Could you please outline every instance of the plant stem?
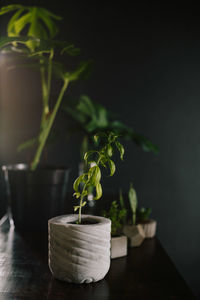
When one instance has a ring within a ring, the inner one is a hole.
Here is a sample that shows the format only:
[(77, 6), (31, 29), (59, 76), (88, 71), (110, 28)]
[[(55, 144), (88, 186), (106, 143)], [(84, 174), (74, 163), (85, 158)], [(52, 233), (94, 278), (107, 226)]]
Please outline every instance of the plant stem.
[(134, 226), (136, 223), (136, 213), (133, 213), (132, 219), (133, 223)]
[(78, 224), (81, 224), (81, 217), (82, 205), (84, 197), (85, 196), (83, 196), (87, 186), (88, 181), (87, 181), (84, 186), (84, 188), (83, 188), (81, 197), (79, 207), (78, 222)]
[[(86, 182), (82, 191), (82, 195), (80, 201), (79, 207), (78, 220), (78, 224), (81, 224), (81, 218), (82, 204), (85, 196), (83, 196), (88, 184), (89, 180), (86, 181), (88, 182)], [(101, 157), (99, 157), (96, 164), (98, 166), (99, 163), (101, 159)]]
[[(54, 54), (53, 48), (52, 50), (51, 48), (48, 61), (47, 77), (47, 81), (45, 78), (45, 70), (44, 66), (42, 66), (40, 70), (41, 72), (42, 93), (43, 103), (43, 110), (41, 120), (41, 124), (40, 128), (42, 129), (44, 126), (46, 116), (49, 114), (49, 102), (51, 86), (52, 74), (52, 61)], [(43, 60), (41, 58), (40, 63), (42, 63), (43, 64)]]
[(51, 87), (52, 73), (52, 62), (54, 54), (54, 52), (52, 48), (50, 51), (49, 60), (48, 67), (48, 71), (47, 86), (47, 104), (48, 104), (50, 96)]
[(82, 203), (84, 198), (82, 195), (80, 202), (79, 210), (78, 219), (78, 224), (81, 224), (81, 217)]
[[(48, 112), (47, 106), (46, 108), (47, 104), (48, 90), (46, 81), (45, 76), (45, 69), (43, 65), (40, 70), (41, 74), (41, 78), (42, 92), (43, 108), (42, 114), (41, 121), (40, 129), (42, 129), (44, 125), (44, 123), (45, 117)], [(42, 59), (41, 62), (42, 64)]]
[(35, 170), (40, 160), (41, 155), (47, 139), (49, 135), (51, 129), (55, 118), (58, 110), (60, 106), (62, 99), (67, 88), (69, 83), (69, 80), (65, 79), (64, 83), (57, 100), (55, 105), (53, 111), (49, 117), (49, 120), (45, 120), (47, 123), (48, 121), (47, 126), (44, 127), (46, 128), (43, 128), (39, 138), (39, 145), (36, 152), (35, 156), (31, 165), (31, 170)]

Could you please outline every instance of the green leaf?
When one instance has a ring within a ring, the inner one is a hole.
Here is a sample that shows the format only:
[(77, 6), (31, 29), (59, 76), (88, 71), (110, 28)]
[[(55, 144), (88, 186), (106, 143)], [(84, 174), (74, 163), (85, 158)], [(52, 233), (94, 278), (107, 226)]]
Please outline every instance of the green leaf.
[(79, 190), (78, 189), (81, 182), (85, 182), (85, 178), (86, 174), (83, 174), (79, 176), (75, 181), (73, 185), (73, 190), (74, 188), (75, 192), (79, 192)]
[(108, 159), (108, 162), (110, 170), (110, 176), (113, 176), (115, 172), (116, 168), (114, 162), (110, 159)]
[(107, 134), (105, 134), (105, 133), (101, 131), (102, 132), (97, 132), (93, 137), (94, 140), (97, 144), (99, 142), (100, 138), (104, 138), (105, 139), (106, 138), (107, 140)]
[(78, 192), (76, 192), (72, 195), (75, 196), (77, 199), (82, 195)]
[(97, 183), (96, 188), (96, 197), (95, 195), (94, 200), (97, 200), (101, 198), (102, 194), (102, 188), (100, 183)]
[(110, 132), (108, 137), (108, 141), (111, 143), (113, 143), (115, 141), (118, 136), (118, 135), (113, 132)]
[(84, 201), (81, 206), (82, 207), (84, 207), (86, 205), (86, 201)]
[(80, 98), (79, 102), (77, 106), (78, 111), (88, 116), (92, 116), (95, 115), (95, 108), (92, 101), (91, 100), (88, 96), (84, 95), (83, 94)]
[(98, 135), (94, 135), (93, 138), (95, 143), (97, 144), (99, 140), (99, 136)]
[(22, 7), (21, 9), (17, 9), (19, 10), (13, 15), (8, 23), (7, 30), (8, 36), (16, 36), (15, 27), (15, 22), (23, 12), (24, 10)]
[(81, 63), (80, 63), (78, 67), (73, 71), (69, 72), (65, 72), (64, 74), (64, 78), (72, 82), (72, 81), (76, 81), (77, 80), (81, 77), (85, 75), (88, 70), (91, 64), (91, 62), (83, 62)]
[(33, 38), (25, 37), (3, 37), (1, 38), (0, 39), (0, 48), (2, 48), (10, 44), (17, 43), (24, 44), (28, 41), (32, 39)]
[(81, 206), (74, 206), (74, 211), (77, 211), (80, 207)]
[[(15, 21), (13, 24), (15, 37), (16, 36), (19, 36), (20, 33), (29, 22), (30, 22), (31, 16), (30, 12), (29, 12), (16, 20)], [(9, 32), (8, 33), (9, 35)]]
[(122, 161), (123, 160), (124, 152), (124, 148), (120, 142), (119, 141), (115, 141), (115, 143), (120, 153), (120, 157)]
[(148, 220), (150, 215), (152, 211), (152, 209), (150, 208), (145, 208), (144, 207), (140, 208), (137, 212), (138, 223), (139, 222), (143, 222)]
[(37, 13), (40, 18), (44, 23), (48, 29), (49, 33), (51, 38), (53, 38), (58, 32), (59, 31), (57, 25), (56, 27), (55, 23), (49, 15), (44, 13), (45, 11), (44, 9), (40, 8), (39, 7)]
[(88, 172), (88, 177), (90, 181), (90, 184), (94, 186), (96, 186), (99, 182), (101, 178), (101, 173), (100, 169), (97, 165), (92, 167), (91, 167)]
[(64, 105), (63, 104), (62, 109), (65, 111), (76, 121), (79, 123), (84, 124), (85, 122), (85, 116), (81, 114), (77, 113), (77, 110), (73, 108), (68, 106), (69, 105)]
[[(56, 35), (58, 31), (58, 27), (56, 25), (54, 20), (60, 20), (60, 17), (53, 14), (46, 9), (41, 8), (36, 6), (11, 5), (10, 6), (4, 7), (0, 10), (0, 15), (7, 13), (13, 10), (17, 10), (10, 20), (7, 28), (8, 36), (16, 36), (16, 37), (20, 35), (22, 31), (26, 30), (25, 35), (42, 39), (48, 39), (52, 38)], [(30, 48), (32, 51), (35, 49), (32, 41), (32, 46), (30, 42)]]
[(136, 221), (136, 217), (137, 201), (137, 197), (136, 192), (132, 186), (132, 183), (130, 186), (128, 197), (129, 195), (129, 201), (133, 216), (132, 215), (133, 224), (134, 226)]
[(62, 47), (61, 54), (64, 54), (65, 52), (70, 55), (72, 56), (76, 56), (80, 54), (80, 49), (75, 47), (73, 44), (69, 44), (71, 45), (68, 45), (63, 48)]
[(24, 6), (17, 4), (13, 4), (11, 5), (3, 6), (0, 10), (0, 15), (3, 15), (10, 12), (14, 10), (20, 9)]
[(34, 138), (30, 139), (23, 143), (18, 146), (17, 151), (19, 152), (32, 146), (37, 143), (38, 139), (39, 138)]
[(113, 153), (113, 149), (111, 145), (109, 143), (106, 147), (106, 152), (109, 157), (112, 157)]
[(124, 200), (121, 188), (119, 191), (119, 197), (120, 205), (122, 209), (125, 208)]
[(105, 168), (107, 168), (106, 164), (107, 162), (107, 160), (105, 156), (103, 155), (101, 155), (100, 164)]
[(89, 150), (91, 151), (86, 152), (84, 156), (84, 160), (87, 161), (89, 157), (90, 156), (95, 153), (99, 153), (98, 152), (94, 150)]

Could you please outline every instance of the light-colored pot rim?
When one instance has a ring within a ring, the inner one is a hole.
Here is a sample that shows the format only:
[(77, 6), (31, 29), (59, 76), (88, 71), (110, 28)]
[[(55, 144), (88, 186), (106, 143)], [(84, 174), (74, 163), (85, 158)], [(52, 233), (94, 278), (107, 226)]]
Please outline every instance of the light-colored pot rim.
[(110, 219), (103, 217), (99, 216), (89, 215), (82, 214), (81, 216), (82, 220), (87, 220), (95, 222), (96, 223), (88, 224), (73, 224), (69, 222), (74, 222), (78, 220), (78, 214), (68, 214), (66, 215), (62, 215), (52, 218), (48, 220), (48, 224), (50, 225), (51, 223), (62, 226), (64, 225), (68, 227), (74, 227), (78, 229), (79, 228), (83, 228), (94, 226), (99, 226), (97, 227), (103, 226), (106, 224), (110, 224), (111, 226), (111, 222)]

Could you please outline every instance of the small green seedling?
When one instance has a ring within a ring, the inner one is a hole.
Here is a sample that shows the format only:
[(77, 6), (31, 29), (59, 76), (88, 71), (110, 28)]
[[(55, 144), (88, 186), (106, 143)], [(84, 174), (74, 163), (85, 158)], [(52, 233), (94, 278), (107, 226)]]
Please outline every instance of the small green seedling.
[(88, 170), (78, 177), (75, 181), (73, 185), (74, 191), (75, 191), (74, 196), (80, 201), (78, 205), (74, 206), (74, 211), (79, 211), (78, 215), (78, 224), (81, 224), (81, 213), (82, 207), (86, 206), (86, 201), (83, 200), (87, 197), (90, 189), (95, 187), (96, 193), (94, 200), (100, 199), (102, 195), (102, 187), (100, 182), (101, 180), (101, 169), (104, 168), (109, 167), (110, 171), (110, 176), (114, 175), (116, 169), (114, 161), (110, 159), (114, 155), (114, 150), (117, 148), (120, 154), (121, 161), (123, 160), (124, 152), (124, 148), (118, 140), (118, 136), (112, 132), (107, 133), (109, 134), (101, 133), (94, 135), (94, 139), (97, 143), (101, 138), (101, 142), (99, 145), (103, 143), (104, 145), (98, 150), (92, 150), (85, 153), (84, 157)]
[(111, 221), (111, 235), (114, 236), (118, 235), (120, 232), (126, 218), (126, 216), (127, 212), (125, 208), (120, 208), (117, 202), (118, 201), (113, 201), (111, 204), (109, 211), (103, 211), (102, 215), (105, 217), (109, 218)]
[(135, 225), (136, 223), (136, 219), (137, 203), (137, 197), (135, 189), (133, 187), (132, 182), (130, 185), (129, 194), (128, 192), (129, 201), (132, 213), (132, 225)]

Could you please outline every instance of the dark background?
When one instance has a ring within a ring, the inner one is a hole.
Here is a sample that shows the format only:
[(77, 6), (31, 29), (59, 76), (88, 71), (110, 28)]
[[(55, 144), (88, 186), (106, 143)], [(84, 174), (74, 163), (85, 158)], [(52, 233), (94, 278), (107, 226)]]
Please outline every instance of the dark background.
[[(112, 178), (106, 178), (104, 185), (104, 194), (116, 195), (120, 186), (126, 194), (130, 181), (133, 181), (141, 205), (153, 207), (152, 215), (158, 222), (158, 236), (167, 252), (193, 291), (200, 297), (199, 277), (200, 257), (200, 186), (199, 182), (200, 174), (200, 84), (200, 18), (196, 7), (173, 5), (162, 3), (162, 5), (141, 1), (131, 5), (124, 2), (117, 4), (88, 1), (56, 1), (24, 1), (24, 3), (42, 5), (63, 16), (60, 37), (70, 41), (81, 48), (83, 57), (94, 59), (94, 72), (89, 80), (73, 84), (68, 93), (76, 98), (81, 94), (87, 94), (92, 98), (118, 114), (120, 119), (140, 133), (146, 136), (160, 148), (160, 152), (157, 156), (152, 153), (145, 153), (131, 143), (125, 143), (126, 151), (125, 162), (118, 164), (116, 175)], [(25, 70), (12, 70), (5, 80), (3, 64), (1, 60), (1, 158), (1, 163), (12, 163), (27, 160), (27, 153), (16, 154), (16, 148), (19, 143), (37, 132), (40, 108), (40, 92), (38, 88), (38, 74)], [(74, 137), (67, 141), (63, 139), (49, 149), (48, 161), (55, 164), (65, 164), (71, 167), (71, 182), (77, 174), (77, 167), (79, 160), (79, 137)], [(63, 115), (60, 113), (57, 120), (59, 125), (67, 132)], [(6, 18), (1, 18), (1, 34), (3, 34), (6, 24)], [(8, 1), (1, 1), (2, 5), (12, 3)], [(72, 196), (67, 200), (72, 204)]]

